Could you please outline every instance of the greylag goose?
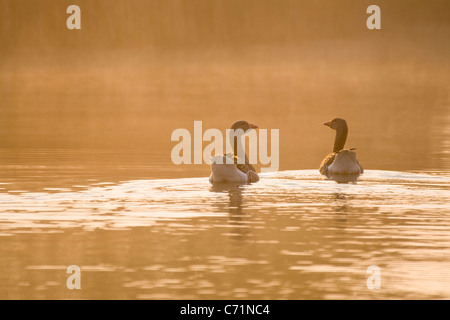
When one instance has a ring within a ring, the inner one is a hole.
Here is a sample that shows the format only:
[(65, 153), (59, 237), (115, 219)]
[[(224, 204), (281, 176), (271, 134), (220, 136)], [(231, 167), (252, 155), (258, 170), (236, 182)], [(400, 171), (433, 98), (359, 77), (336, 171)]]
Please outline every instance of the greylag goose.
[[(259, 128), (255, 125), (251, 124), (246, 121), (238, 121), (233, 124), (231, 128), (237, 134), (235, 135), (230, 134), (229, 138), (230, 142), (233, 147), (233, 154), (219, 155), (211, 158), (211, 174), (209, 180), (212, 184), (217, 182), (224, 183), (230, 182), (235, 183), (250, 183), (259, 181), (259, 177), (253, 165), (249, 163), (249, 160), (243, 149), (241, 138), (243, 134), (247, 133), (248, 130)], [(244, 157), (243, 161), (239, 161), (238, 154), (238, 150), (242, 150)]]
[(336, 131), (333, 152), (326, 156), (322, 162), (319, 169), (320, 173), (327, 176), (335, 174), (363, 174), (363, 169), (357, 159), (355, 149), (343, 149), (345, 145), (348, 133), (348, 127), (346, 121), (340, 118), (336, 118), (323, 124), (328, 126)]

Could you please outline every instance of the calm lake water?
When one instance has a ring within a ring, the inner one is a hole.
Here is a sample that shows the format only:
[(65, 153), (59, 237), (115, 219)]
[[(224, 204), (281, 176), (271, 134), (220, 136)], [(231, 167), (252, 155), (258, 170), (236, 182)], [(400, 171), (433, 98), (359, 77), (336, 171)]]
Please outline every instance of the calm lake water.
[[(425, 78), (409, 88), (407, 79), (396, 91), (379, 87), (375, 93), (363, 87), (357, 98), (335, 91), (324, 97), (317, 88), (315, 93), (286, 91), (284, 79), (273, 79), (269, 90), (257, 79), (240, 89), (233, 75), (227, 87), (214, 88), (205, 83), (175, 84), (166, 79), (164, 90), (176, 92), (176, 100), (167, 93), (156, 93), (155, 97), (142, 91), (110, 93), (117, 86), (106, 81), (101, 86), (109, 89), (98, 98), (93, 94), (63, 93), (60, 83), (53, 89), (38, 82), (25, 89), (19, 86), (2, 97), (2, 142), (0, 166), (0, 297), (6, 299), (359, 299), (450, 298), (450, 111), (445, 83), (437, 83), (429, 90), (419, 90)], [(268, 129), (280, 128), (280, 171), (262, 174), (261, 181), (252, 185), (210, 186), (208, 165), (175, 165), (170, 161), (171, 132), (177, 128), (193, 129), (193, 120), (203, 120), (203, 128), (216, 127), (224, 131), (236, 119), (246, 119)], [(358, 157), (366, 170), (357, 183), (339, 184), (320, 176), (317, 169), (322, 159), (332, 148), (334, 133), (321, 123), (335, 116), (346, 117), (350, 127), (348, 147), (357, 147)], [(69, 290), (66, 286), (68, 265), (79, 265), (82, 271), (81, 290)], [(377, 265), (381, 271), (381, 289), (367, 289), (367, 267)], [(224, 108), (222, 100), (213, 98), (216, 90), (219, 96), (229, 94), (237, 103)], [(305, 95), (316, 95), (321, 108), (309, 99), (302, 101)], [(65, 101), (73, 106), (63, 109), (59, 103)], [(272, 105), (278, 105), (279, 113), (274, 113)], [(255, 101), (243, 108), (253, 97)]]
[[(233, 1), (82, 1), (82, 30), (66, 29), (67, 5), (58, 0), (0, 2), (0, 236), (0, 299), (361, 299), (450, 298), (450, 31), (448, 1), (376, 1), (382, 9), (382, 30), (367, 30), (367, 3), (358, 0), (340, 1)], [(264, 129), (279, 129), (280, 171), (263, 173), (256, 184), (211, 186), (208, 181), (209, 165), (173, 165), (171, 133), (180, 127), (193, 131), (194, 121), (202, 121), (203, 129), (216, 128), (224, 132), (237, 120), (246, 120)], [(341, 184), (318, 175), (319, 162), (332, 150), (334, 132), (321, 124), (335, 117), (345, 118), (349, 125), (348, 148), (356, 147), (359, 161), (366, 170), (356, 183)], [(66, 268), (72, 264), (81, 267), (81, 290), (68, 290)], [(381, 289), (368, 289), (366, 269), (373, 264), (381, 269)]]
[[(22, 176), (6, 179), (0, 185), (0, 297), (10, 299), (59, 299), (63, 298), (124, 299), (356, 299), (450, 298), (450, 173), (446, 171), (422, 172), (418, 173), (374, 170), (367, 170), (356, 183), (340, 184), (324, 178), (315, 170), (292, 170), (262, 174), (261, 182), (250, 185), (211, 185), (206, 177), (177, 179), (136, 179), (125, 181), (110, 181), (80, 176), (81, 167), (19, 166), (2, 165), (2, 174), (13, 170), (24, 171), (29, 178)], [(71, 291), (66, 288), (66, 270), (68, 265), (79, 265), (82, 271), (82, 290)], [(381, 289), (368, 290), (366, 269), (373, 264), (381, 267)], [(54, 181), (43, 184), (42, 178)]]
[[(225, 86), (215, 88), (204, 83), (173, 83), (169, 80), (162, 86), (167, 93), (147, 94), (145, 90), (110, 92), (118, 86), (107, 81), (92, 86), (109, 89), (97, 98), (94, 94), (64, 93), (61, 83), (52, 88), (38, 82), (25, 89), (18, 85), (2, 98), (2, 146), (0, 153), (0, 299), (333, 299), (450, 298), (450, 118), (447, 82), (437, 83), (429, 90), (420, 90), (426, 78), (409, 87), (409, 79), (394, 91), (389, 88), (361, 89), (357, 96), (334, 89), (325, 97), (316, 87), (312, 92), (287, 90), (286, 79), (272, 79), (268, 90), (258, 78), (240, 88), (234, 75)], [(203, 129), (214, 127), (225, 130), (237, 119), (246, 119), (266, 129), (280, 128), (280, 172), (263, 173), (261, 182), (250, 185), (213, 187), (208, 183), (209, 165), (175, 165), (170, 161), (171, 132), (178, 128), (193, 129), (193, 120), (203, 120)], [(334, 133), (321, 124), (335, 116), (346, 117), (350, 127), (348, 147), (357, 147), (358, 157), (366, 170), (356, 184), (339, 184), (320, 176), (317, 169), (322, 159), (332, 148)], [(68, 265), (79, 265), (82, 271), (81, 290), (69, 290), (66, 286)], [(366, 269), (373, 264), (381, 268), (381, 289), (368, 290)], [(229, 96), (237, 103), (224, 107), (222, 100), (214, 98), (216, 90), (218, 96)], [(317, 96), (315, 103), (306, 96)], [(61, 108), (65, 100), (71, 107)], [(91, 76), (82, 74), (77, 81)], [(213, 75), (211, 81), (221, 82)]]

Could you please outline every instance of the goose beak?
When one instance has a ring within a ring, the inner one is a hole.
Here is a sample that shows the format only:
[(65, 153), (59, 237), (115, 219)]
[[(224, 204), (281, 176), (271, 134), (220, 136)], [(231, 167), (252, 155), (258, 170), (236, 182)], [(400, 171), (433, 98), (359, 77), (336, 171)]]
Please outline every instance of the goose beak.
[(259, 126), (249, 123), (249, 128), (253, 129), (257, 129), (258, 127)]
[(331, 128), (331, 121), (330, 121), (323, 123), (323, 125), (328, 126)]

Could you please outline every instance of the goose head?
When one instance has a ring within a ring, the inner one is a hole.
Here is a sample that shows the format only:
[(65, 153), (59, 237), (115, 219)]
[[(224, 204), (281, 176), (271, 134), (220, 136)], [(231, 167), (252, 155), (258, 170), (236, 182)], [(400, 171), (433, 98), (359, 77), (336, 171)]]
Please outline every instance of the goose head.
[(333, 152), (338, 152), (344, 148), (347, 137), (348, 132), (348, 128), (347, 124), (345, 120), (341, 118), (335, 118), (323, 124), (335, 130), (336, 132), (335, 141), (334, 145)]
[(347, 124), (345, 120), (341, 118), (335, 118), (323, 124), (327, 126), (337, 131), (347, 129)]
[(255, 129), (259, 127), (255, 125), (247, 122), (248, 121), (242, 120), (234, 123), (231, 128), (232, 129), (236, 131), (236, 130), (240, 129), (244, 131), (244, 133), (251, 129)]

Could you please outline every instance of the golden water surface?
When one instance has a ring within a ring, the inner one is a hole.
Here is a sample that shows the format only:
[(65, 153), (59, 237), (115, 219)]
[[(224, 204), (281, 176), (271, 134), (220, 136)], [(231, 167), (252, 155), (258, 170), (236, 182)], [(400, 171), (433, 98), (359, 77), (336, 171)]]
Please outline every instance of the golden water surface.
[[(450, 298), (450, 22), (448, 1), (376, 1), (382, 11), (382, 30), (368, 30), (366, 9), (373, 1), (271, 1), (202, 1), (76, 1), (82, 11), (82, 30), (66, 29), (66, 3), (59, 1), (24, 1), (0, 0), (0, 253), (0, 299), (363, 299)], [(170, 155), (175, 143), (170, 140), (173, 130), (183, 127), (193, 132), (194, 121), (202, 121), (204, 128), (228, 129), (236, 120), (248, 120), (263, 129), (280, 129), (280, 171), (263, 173), (258, 184), (212, 186), (208, 181), (209, 165), (173, 165)], [(334, 132), (321, 124), (335, 117), (346, 118), (349, 128), (347, 147), (356, 147), (359, 160), (366, 170), (357, 183), (339, 184), (318, 174), (319, 162), (332, 150)], [(69, 290), (66, 285), (68, 265), (81, 267), (81, 290)], [(367, 268), (373, 264), (381, 268), (381, 289), (367, 288)]]

